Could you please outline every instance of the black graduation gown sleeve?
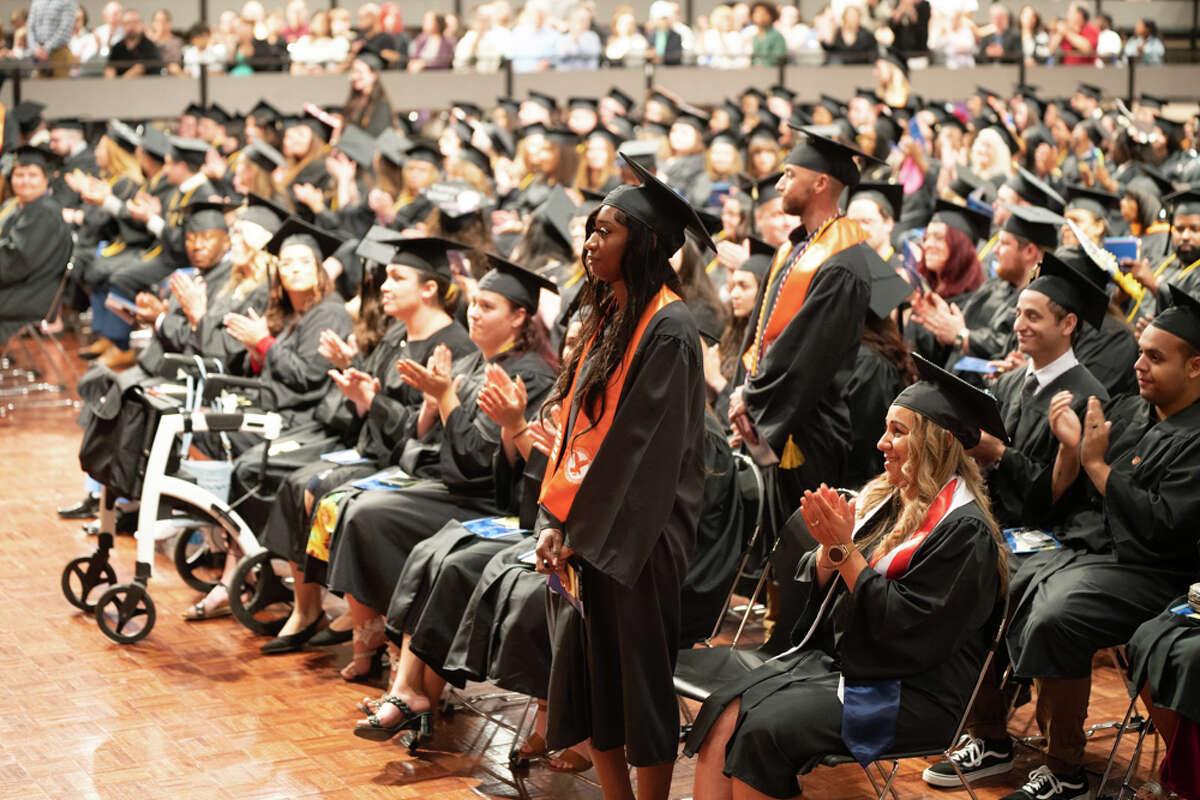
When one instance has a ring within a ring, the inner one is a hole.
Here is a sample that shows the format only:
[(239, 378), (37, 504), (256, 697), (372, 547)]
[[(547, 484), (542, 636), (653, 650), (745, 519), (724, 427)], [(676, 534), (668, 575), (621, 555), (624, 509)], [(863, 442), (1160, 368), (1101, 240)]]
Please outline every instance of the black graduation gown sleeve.
[(1085, 326), (1074, 346), (1076, 356), (1108, 390), (1111, 395), (1136, 394), (1138, 390), (1133, 366), (1139, 355), (1138, 343), (1131, 328), (1110, 313), (1105, 316), (1100, 330)]
[(847, 486), (856, 489), (883, 471), (883, 456), (876, 446), (885, 429), (885, 418), (892, 402), (903, 387), (898, 370), (881, 355), (866, 345), (860, 345), (846, 389), (853, 434), (851, 451), (847, 473)]
[[(267, 351), (260, 375), (266, 384), (273, 386), (278, 394), (277, 410), (299, 412), (308, 410), (320, 400), (329, 382), (328, 371), (332, 365), (318, 353), (321, 332), (331, 329), (344, 339), (350, 335), (352, 323), (339, 297), (335, 295), (327, 297), (306, 312), (295, 324), (293, 328), (282, 333)], [(297, 420), (293, 418), (288, 421), (294, 424)]]
[(813, 429), (818, 407), (829, 400), (830, 387), (834, 387), (838, 373), (851, 367), (860, 339), (870, 297), (870, 287), (864, 276), (865, 266), (858, 264), (851, 247), (824, 263), (813, 278), (801, 308), (760, 360), (758, 373), (747, 381), (743, 397), (751, 419), (777, 456), (782, 456), (789, 437), (793, 435), (803, 454), (807, 440), (824, 433)]
[(1003, 358), (1015, 321), (1016, 300), (1020, 292), (1006, 281), (996, 278), (976, 292), (962, 309), (969, 332), (967, 347), (972, 356), (988, 359)]
[(665, 535), (677, 538), (679, 550), (691, 551), (703, 497), (703, 437), (705, 388), (697, 329), (684, 303), (678, 302), (667, 305), (651, 321), (632, 361), (611, 426), (580, 485), (564, 527), (566, 544), (594, 567), (626, 587), (634, 585), (657, 542)]
[(62, 208), (50, 195), (44, 195), (21, 207), (14, 208), (0, 226), (0, 319), (21, 320), (37, 319), (47, 311), (56, 291), (72, 249), (69, 230), (62, 218)]

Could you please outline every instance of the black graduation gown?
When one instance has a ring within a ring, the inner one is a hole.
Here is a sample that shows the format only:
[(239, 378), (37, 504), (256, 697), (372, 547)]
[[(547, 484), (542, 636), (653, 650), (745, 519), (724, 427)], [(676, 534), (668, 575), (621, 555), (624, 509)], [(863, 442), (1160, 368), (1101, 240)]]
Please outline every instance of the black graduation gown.
[[(1016, 318), (1016, 304), (1021, 290), (1001, 278), (991, 278), (959, 303), (966, 326), (970, 331), (967, 343), (969, 355), (990, 360), (1002, 358), (1005, 354)], [(955, 352), (946, 364), (947, 369), (952, 368), (962, 353)]]
[[(488, 363), (477, 352), (463, 360), (462, 372), (468, 376), (457, 391), (461, 405), (447, 417), (434, 462), (428, 462), (419, 474), (430, 477), (400, 491), (364, 491), (345, 504), (330, 550), (328, 586), (332, 591), (351, 595), (360, 602), (383, 613), (387, 612), (393, 590), (413, 547), (438, 531), (449, 521), (497, 515), (493, 475), (493, 459), (500, 446), (499, 427), (477, 408), (476, 399), (485, 382), (484, 371)], [(538, 406), (554, 381), (548, 366), (536, 353), (509, 353), (492, 358), (514, 377), (520, 376), (527, 387), (530, 415)]]
[[(725, 751), (725, 772), (772, 797), (790, 798), (800, 793), (796, 773), (810, 771), (824, 754), (849, 754), (841, 735), (843, 705), (836, 699), (840, 672), (849, 681), (900, 679), (901, 690), (893, 751), (946, 746), (974, 688), (994, 627), (1000, 589), (997, 544), (978, 505), (973, 500), (949, 513), (917, 548), (905, 573), (891, 581), (868, 566), (859, 577), (852, 593), (837, 579), (829, 606), (808, 643), (796, 653), (763, 665), (714, 692), (703, 706), (683, 752), (697, 753), (711, 726), (731, 701), (742, 698), (736, 729)], [(829, 588), (815, 586), (815, 554), (807, 554), (795, 579), (805, 603), (792, 637), (798, 643), (813, 624)]]
[(707, 172), (704, 153), (669, 157), (664, 164), (665, 182), (680, 192), (691, 205), (701, 208), (708, 208), (711, 189), (711, 181)]
[(993, 389), (1011, 442), (988, 476), (988, 490), (994, 516), (1001, 527), (1045, 527), (1075, 511), (1079, 501), (1077, 493), (1066, 495), (1056, 504), (1052, 502), (1052, 474), (1059, 444), (1048, 423), (1050, 401), (1057, 392), (1068, 390), (1075, 396), (1070, 406), (1082, 420), (1089, 397), (1094, 395), (1104, 403), (1109, 399), (1108, 392), (1082, 364), (1077, 364), (1035, 393), (1030, 403), (1023, 405), (1021, 401), (1022, 389), (1029, 374), (1028, 369), (1020, 369), (1001, 376)]
[[(1172, 613), (1168, 610), (1142, 624), (1133, 635), (1126, 648), (1129, 661), (1129, 675), (1135, 686), (1148, 685), (1153, 704), (1176, 712), (1200, 723), (1200, 623), (1183, 615)], [(1187, 602), (1187, 596), (1179, 596), (1169, 603), (1170, 608)]]
[(138, 362), (149, 374), (162, 374), (162, 356), (167, 353), (201, 356), (218, 360), (227, 367), (244, 351), (244, 346), (225, 331), (224, 316), (231, 312), (246, 315), (251, 307), (260, 315), (264, 313), (268, 302), (268, 287), (264, 281), (251, 291), (240, 297), (225, 288), (233, 269), (231, 261), (227, 258), (203, 273), (207, 301), (205, 313), (194, 328), (177, 300), (172, 296), (168, 304), (168, 309), (161, 321), (154, 329), (154, 337), (138, 358)]
[(852, 425), (852, 447), (847, 469), (846, 487), (857, 490), (883, 471), (883, 456), (876, 446), (885, 429), (885, 419), (892, 402), (904, 387), (900, 374), (894, 365), (867, 344), (860, 344), (855, 360), (854, 368), (847, 383), (847, 397)]
[(62, 207), (47, 193), (22, 207), (14, 197), (0, 211), (0, 347), (26, 322), (42, 319), (49, 309), (71, 253), (71, 239), (68, 227), (62, 218)]
[(1151, 406), (1135, 394), (1112, 402), (1106, 414), (1114, 423), (1106, 460), (1112, 468), (1103, 498), (1093, 490), (1089, 492), (1090, 505), (1054, 530), (1064, 548), (1034, 554), (1018, 569), (1010, 589), (1014, 608), (1006, 640), (1018, 677), (1080, 678), (1089, 675), (1094, 651), (1126, 642), (1140, 624), (1159, 613), (1171, 598), (1185, 591), (1200, 569), (1195, 520), (1200, 519), (1200, 497), (1193, 485), (1200, 463), (1200, 402), (1157, 423)]
[(77, 153), (64, 159), (58, 173), (51, 182), (50, 188), (52, 193), (62, 207), (76, 209), (83, 205), (80, 195), (68, 186), (65, 180), (66, 175), (78, 170), (92, 176), (99, 175), (99, 170), (95, 157), (90, 147), (85, 147)]
[[(870, 300), (868, 258), (879, 258), (864, 242), (833, 255), (821, 265), (810, 282), (803, 306), (761, 358), (757, 375), (746, 380), (743, 395), (749, 417), (776, 455), (782, 458), (789, 440), (799, 449), (803, 463), (794, 468), (771, 467), (764, 470), (767, 496), (764, 523), (768, 531), (778, 531), (799, 505), (803, 492), (824, 482), (838, 487), (844, 484), (853, 435), (845, 389), (853, 369)], [(791, 575), (806, 545), (786, 540), (780, 544), (773, 562), (777, 575)], [(783, 581), (780, 625), (785, 633), (790, 625), (788, 614), (795, 612), (797, 600), (790, 598), (791, 582)], [(758, 308), (767, 300), (773, 304), (779, 290), (779, 280), (760, 292)], [(803, 242), (803, 230), (793, 231), (793, 241)], [(759, 318), (757, 309), (751, 323)]]
[[(107, 285), (111, 277), (124, 267), (139, 264), (142, 251), (154, 245), (155, 237), (143, 223), (133, 219), (122, 203), (118, 213), (110, 216), (98, 236), (99, 242), (102, 246), (98, 252), (82, 241), (75, 251), (75, 257), (82, 266), (81, 280), (93, 289)], [(165, 171), (161, 171), (134, 191), (143, 191), (158, 199), (165, 209), (169, 199), (176, 188), (166, 180)]]
[(1123, 320), (1110, 312), (1105, 315), (1101, 328), (1097, 330), (1088, 325), (1084, 327), (1074, 345), (1074, 350), (1078, 359), (1107, 389), (1110, 395), (1136, 394), (1138, 390), (1133, 366), (1139, 355), (1139, 347), (1132, 330)]
[[(698, 332), (684, 302), (665, 305), (649, 322), (629, 367), (611, 425), (578, 487), (567, 520), (557, 521), (542, 507), (536, 530), (562, 526), (566, 544), (576, 553), (586, 620), (560, 596), (551, 594), (551, 633), (554, 649), (549, 692), (548, 744), (555, 750), (589, 739), (601, 751), (624, 745), (628, 763), (644, 766), (674, 761), (678, 738), (678, 711), (674, 700), (673, 675), (680, 632), (680, 591), (695, 542), (704, 489), (704, 382)], [(570, 436), (580, 407), (576, 401), (563, 422)]]

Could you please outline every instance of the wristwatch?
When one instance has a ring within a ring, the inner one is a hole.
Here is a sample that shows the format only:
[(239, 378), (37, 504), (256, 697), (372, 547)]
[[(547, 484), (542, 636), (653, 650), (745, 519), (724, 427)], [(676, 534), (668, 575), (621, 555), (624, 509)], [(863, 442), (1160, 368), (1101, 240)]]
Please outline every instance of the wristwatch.
[(827, 547), (827, 558), (835, 566), (839, 565), (849, 557), (850, 553), (856, 551), (853, 541), (848, 543), (834, 545)]
[(957, 350), (962, 350), (966, 341), (969, 331), (968, 329), (964, 328), (957, 333), (953, 341), (953, 347)]

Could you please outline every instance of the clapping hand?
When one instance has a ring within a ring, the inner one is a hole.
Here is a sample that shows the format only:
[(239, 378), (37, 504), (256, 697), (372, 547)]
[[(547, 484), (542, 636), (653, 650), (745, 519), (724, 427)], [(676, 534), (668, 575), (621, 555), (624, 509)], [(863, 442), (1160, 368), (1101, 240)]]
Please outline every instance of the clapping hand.
[(1071, 406), (1075, 396), (1069, 391), (1064, 390), (1057, 393), (1051, 398), (1049, 409), (1048, 423), (1052, 432), (1061, 444), (1070, 451), (1079, 448), (1082, 436), (1082, 428), (1080, 420)]
[(492, 364), (486, 368), (486, 382), (477, 399), (477, 405), (483, 412), (511, 436), (525, 426), (525, 414), (527, 402), (527, 393), (526, 388), (520, 375), (513, 381), (500, 365)]
[(1083, 424), (1082, 439), (1080, 446), (1080, 459), (1083, 466), (1104, 464), (1104, 457), (1107, 451), (1112, 423), (1106, 420), (1098, 397), (1090, 396), (1088, 402)]
[(358, 350), (354, 334), (351, 334), (347, 340), (343, 340), (333, 329), (326, 329), (321, 334), (318, 349), (318, 353), (332, 364), (339, 370), (344, 370), (348, 368), (357, 354)]
[(328, 374), (345, 396), (355, 405), (355, 409), (358, 416), (364, 416), (371, 406), (375, 397), (382, 389), (380, 379), (353, 367), (342, 371), (329, 369)]
[(849, 544), (852, 540), (855, 518), (855, 501), (848, 501), (835, 490), (823, 483), (816, 491), (805, 491), (801, 501), (800, 512), (812, 537), (825, 547)]
[(246, 316), (232, 311), (224, 316), (223, 322), (228, 332), (249, 350), (253, 351), (261, 341), (269, 336), (269, 330), (266, 320), (260, 317), (255, 309), (251, 308)]
[(138, 321), (144, 324), (152, 324), (158, 317), (167, 310), (167, 304), (154, 294), (147, 292), (139, 292), (134, 300), (137, 308), (136, 314)]
[(452, 355), (446, 344), (439, 344), (429, 358), (427, 364), (423, 366), (411, 359), (398, 360), (396, 366), (404, 382), (421, 391), (425, 396), (427, 402), (438, 403), (452, 388), (451, 369)]
[(177, 270), (170, 276), (169, 283), (170, 290), (184, 312), (192, 326), (196, 326), (207, 310), (207, 298), (204, 279), (199, 276), (193, 277)]
[(292, 188), (292, 192), (298, 202), (306, 206), (315, 214), (322, 212), (325, 208), (324, 196), (321, 190), (313, 185), (308, 183), (301, 184), (293, 184)]

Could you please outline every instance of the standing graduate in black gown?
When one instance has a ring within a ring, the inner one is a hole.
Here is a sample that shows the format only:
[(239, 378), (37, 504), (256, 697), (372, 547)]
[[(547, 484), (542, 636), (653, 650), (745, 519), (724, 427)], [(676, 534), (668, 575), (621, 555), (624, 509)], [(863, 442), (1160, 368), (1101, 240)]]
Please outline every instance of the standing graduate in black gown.
[[(764, 445), (778, 462), (766, 469), (765, 529), (774, 535), (799, 505), (801, 494), (823, 482), (842, 485), (853, 439), (844, 390), (854, 363), (870, 298), (870, 263), (880, 257), (869, 247), (863, 227), (841, 215), (837, 202), (845, 188), (857, 185), (860, 173), (854, 159), (858, 152), (816, 134), (807, 134), (789, 155), (778, 185), (785, 213), (800, 216), (802, 223), (781, 246), (766, 278), (761, 283), (760, 298), (752, 318), (737, 389), (730, 395), (730, 422), (746, 445)], [(788, 609), (795, 610), (800, 598), (789, 598), (793, 583), (778, 578), (792, 573), (805, 545), (785, 540), (776, 551), (775, 570), (781, 591), (781, 631), (789, 630)]]
[(794, 581), (804, 594), (803, 612), (792, 635), (798, 646), (717, 690), (704, 702), (684, 753), (699, 753), (694, 790), (697, 800), (798, 796), (797, 772), (807, 772), (826, 754), (849, 754), (865, 765), (884, 752), (942, 746), (949, 740), (970, 697), (1003, 606), (1007, 563), (978, 468), (965, 451), (978, 442), (981, 428), (1003, 439), (1003, 428), (994, 399), (919, 357), (920, 380), (899, 394), (887, 414), (887, 430), (877, 444), (885, 456), (885, 472), (866, 486), (855, 505), (825, 486), (805, 494), (799, 513), (820, 547), (804, 556)]
[(678, 713), (672, 688), (681, 617), (680, 592), (694, 544), (703, 497), (705, 388), (699, 334), (677, 291), (679, 285), (667, 259), (684, 244), (686, 228), (711, 247), (707, 234), (691, 206), (637, 163), (626, 159), (644, 183), (616, 188), (589, 217), (584, 252), (588, 279), (581, 304), (592, 309), (579, 336), (581, 341), (546, 403), (560, 405), (558, 433), (541, 489), (536, 568), (575, 590), (582, 612), (556, 592), (549, 596), (553, 653), (549, 690), (548, 747), (557, 750), (587, 740), (606, 797), (633, 798), (626, 763), (638, 766), (638, 795), (641, 800), (666, 800), (678, 744)]

